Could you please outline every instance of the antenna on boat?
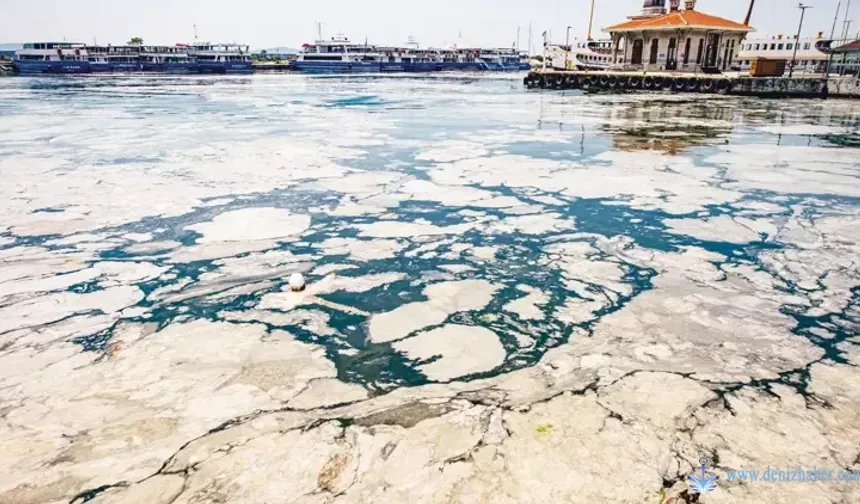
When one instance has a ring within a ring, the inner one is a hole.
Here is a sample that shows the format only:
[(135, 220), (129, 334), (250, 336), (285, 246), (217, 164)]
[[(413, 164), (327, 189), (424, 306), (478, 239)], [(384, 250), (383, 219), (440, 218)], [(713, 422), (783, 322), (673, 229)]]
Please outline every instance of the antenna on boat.
[(322, 33), (321, 27), (321, 23), (319, 22), (316, 23), (317, 27), (317, 40), (321, 42), (322, 38), (321, 31)]
[(519, 54), (520, 38), (520, 26), (518, 26), (517, 29), (517, 35), (515, 47), (516, 50)]
[(592, 40), (592, 33), (593, 19), (595, 4), (595, 0), (592, 0), (591, 3), (588, 30), (587, 40), (590, 41)]
[(194, 41), (197, 42), (198, 40), (198, 35), (196, 23), (194, 23), (193, 26), (194, 37)]

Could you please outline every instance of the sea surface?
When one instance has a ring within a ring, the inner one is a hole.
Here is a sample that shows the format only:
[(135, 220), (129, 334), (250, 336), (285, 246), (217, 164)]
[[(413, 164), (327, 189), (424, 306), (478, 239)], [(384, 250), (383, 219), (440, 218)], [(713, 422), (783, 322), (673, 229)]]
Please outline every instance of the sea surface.
[[(783, 303), (777, 316), (790, 316), (793, 331), (839, 361), (841, 344), (857, 330), (860, 289), (856, 262), (802, 257), (807, 233), (826, 222), (820, 234), (851, 242), (860, 213), (860, 102), (831, 100), (774, 100), (678, 94), (590, 94), (524, 90), (522, 75), (454, 75), (344, 76), (261, 75), (234, 77), (108, 76), (76, 78), (13, 78), (0, 80), (0, 275), (0, 327), (6, 353), (22, 330), (55, 330), (55, 338), (30, 344), (41, 349), (55, 341), (72, 342), (79, 351), (110, 355), (119, 329), (139, 323), (152, 332), (195, 321), (231, 322), (239, 328), (257, 324), (315, 346), (334, 365), (338, 379), (378, 393), (436, 381), (473, 380), (536, 365), (554, 347), (592, 336), (596, 326), (656, 286), (660, 257), (695, 255), (713, 267), (702, 274), (713, 280), (728, 271), (745, 271), (763, 291), (796, 295), (798, 304)], [(292, 272), (302, 272), (309, 288), (297, 302), (286, 285)], [(802, 370), (782, 370), (776, 380), (803, 387)], [(432, 333), (449, 325), (483, 328), (491, 332)], [(835, 288), (839, 303), (813, 294)], [(741, 324), (726, 306), (724, 324)]]

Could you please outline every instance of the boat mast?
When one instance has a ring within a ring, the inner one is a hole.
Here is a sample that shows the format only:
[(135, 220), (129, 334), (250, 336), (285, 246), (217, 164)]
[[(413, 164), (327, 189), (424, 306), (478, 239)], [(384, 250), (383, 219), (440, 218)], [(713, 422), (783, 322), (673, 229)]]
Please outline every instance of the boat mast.
[(850, 10), (851, 0), (847, 0), (846, 9), (843, 22), (844, 26), (843, 31), (841, 37), (842, 40), (846, 40), (848, 36), (848, 33), (851, 21), (848, 20)]
[(755, 0), (750, 0), (748, 11), (743, 24), (746, 26), (749, 26), (749, 24), (753, 10), (755, 2)]
[(529, 22), (529, 26), (528, 45), (528, 53), (530, 57), (532, 54), (533, 45), (532, 34), (532, 26), (531, 22)]
[(591, 4), (588, 29), (587, 40), (590, 41), (592, 40), (592, 33), (593, 19), (595, 4), (595, 0), (591, 0)]

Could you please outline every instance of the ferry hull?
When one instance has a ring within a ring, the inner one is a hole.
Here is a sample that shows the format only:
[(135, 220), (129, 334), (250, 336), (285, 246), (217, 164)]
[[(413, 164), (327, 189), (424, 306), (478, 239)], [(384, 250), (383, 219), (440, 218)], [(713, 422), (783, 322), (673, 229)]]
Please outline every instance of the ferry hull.
[(252, 73), (253, 71), (252, 63), (250, 61), (244, 62), (217, 62), (199, 61), (197, 64), (198, 72), (206, 74), (235, 74)]
[[(376, 62), (372, 63), (354, 62), (329, 61), (325, 62), (313, 61), (297, 61), (293, 62), (294, 70), (310, 73), (376, 73), (382, 71), (383, 64)], [(393, 72), (399, 70), (389, 70)]]
[(99, 73), (112, 72), (111, 67), (109, 63), (105, 62), (90, 62), (90, 73)]
[(14, 59), (13, 64), (20, 74), (65, 74), (86, 73), (90, 73), (90, 63), (87, 61), (67, 60), (55, 61), (42, 61), (24, 60)]
[(125, 63), (110, 63), (110, 71), (118, 73), (127, 72), (137, 72), (141, 71), (141, 65), (138, 63), (123, 62)]
[(142, 63), (142, 71), (147, 72), (161, 73), (178, 74), (182, 74), (197, 73), (198, 69), (196, 64), (192, 62), (182, 63), (175, 62), (173, 63)]

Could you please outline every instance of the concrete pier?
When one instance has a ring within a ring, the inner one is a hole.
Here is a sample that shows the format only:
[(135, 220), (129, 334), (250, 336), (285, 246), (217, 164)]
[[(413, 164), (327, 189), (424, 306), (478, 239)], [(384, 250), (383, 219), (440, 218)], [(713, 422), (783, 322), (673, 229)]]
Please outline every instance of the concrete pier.
[(860, 81), (855, 77), (844, 77), (834, 78), (816, 77), (798, 78), (734, 76), (703, 74), (655, 73), (623, 72), (595, 72), (543, 70), (530, 72), (523, 82), (528, 88), (563, 90), (567, 89), (659, 91), (769, 97), (822, 98), (831, 96), (860, 98)]

